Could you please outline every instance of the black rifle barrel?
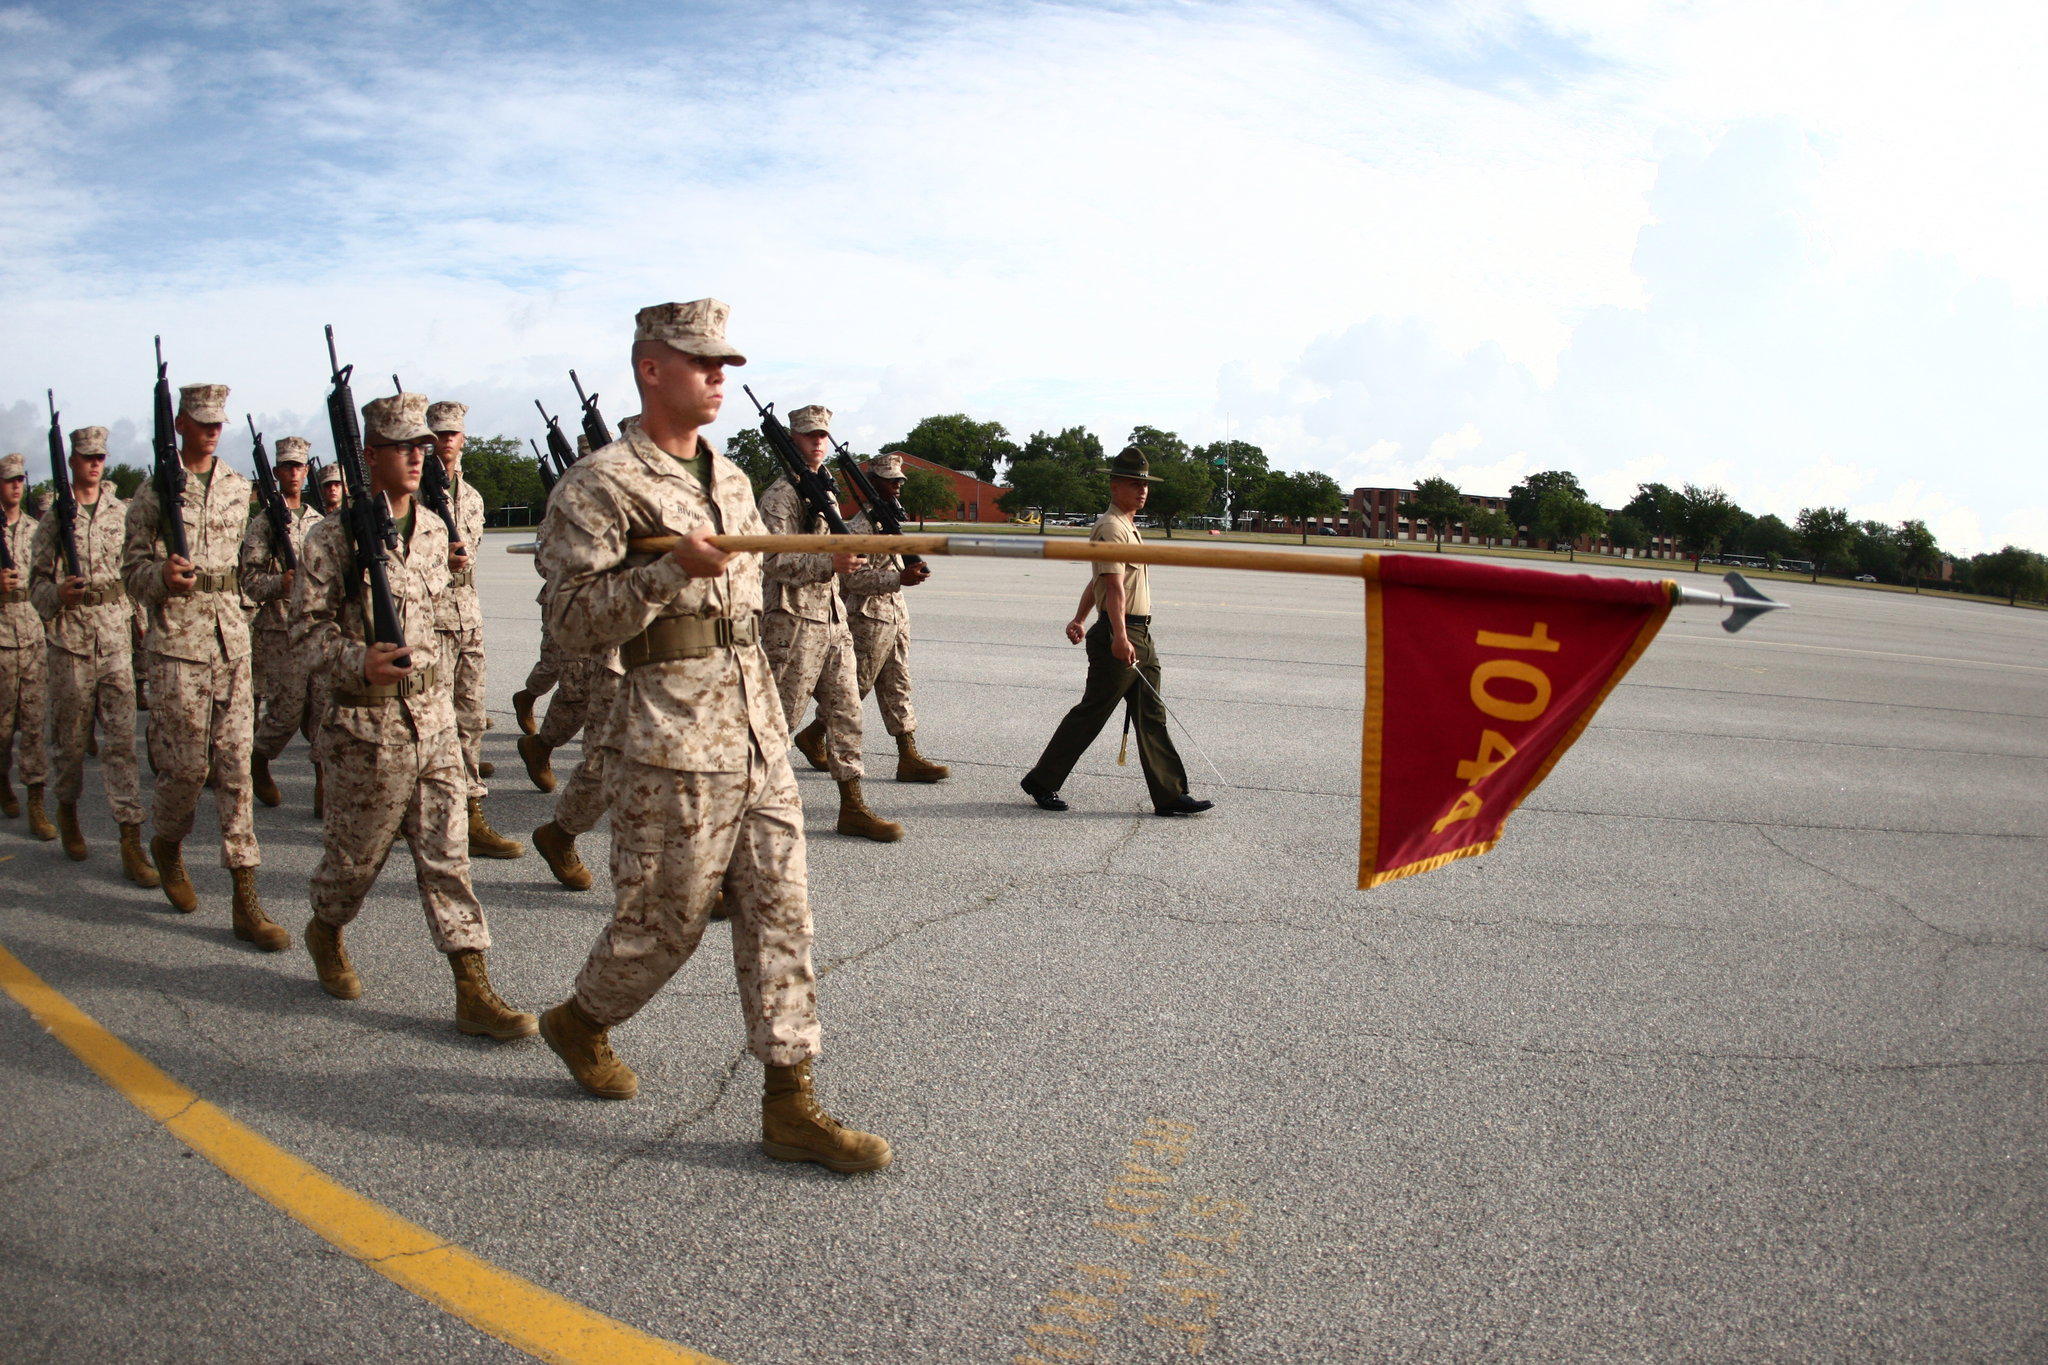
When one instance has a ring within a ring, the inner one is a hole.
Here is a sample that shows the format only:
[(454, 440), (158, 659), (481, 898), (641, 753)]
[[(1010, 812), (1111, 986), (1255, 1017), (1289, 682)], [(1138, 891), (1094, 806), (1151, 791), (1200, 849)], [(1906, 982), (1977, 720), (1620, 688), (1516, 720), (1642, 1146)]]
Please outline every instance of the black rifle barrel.
[(288, 573), (297, 569), (296, 553), (290, 538), (289, 515), (269, 457), (263, 436), (254, 426), (252, 415), (245, 414), (253, 439), (253, 457), (259, 500), (271, 529), (272, 555)]
[(572, 368), (569, 373), (581, 405), (581, 420), (582, 432), (592, 452), (612, 443), (613, 437), (597, 408), (598, 394), (586, 394), (575, 372)]
[(577, 461), (578, 456), (572, 444), (561, 430), (559, 417), (547, 414), (540, 400), (533, 400), (546, 425), (546, 439), (548, 450), (555, 460), (558, 474), (564, 474)]
[(159, 533), (169, 555), (189, 559), (189, 549), (183, 517), (185, 472), (180, 461), (167, 366), (158, 335), (155, 339), (157, 366), (153, 413), (153, 459), (152, 478), (157, 496)]
[(763, 405), (747, 385), (742, 388), (761, 414), (761, 428), (786, 477), (817, 518), (823, 521), (831, 534), (848, 534), (847, 526), (840, 512), (836, 487), (830, 477), (821, 470), (813, 470), (795, 444), (791, 433), (773, 410), (773, 404)]
[(361, 430), (350, 387), (353, 366), (340, 366), (331, 324), (325, 328), (331, 368), (331, 389), (326, 399), (332, 436), (348, 499), (343, 514), (350, 538), (352, 555), (358, 570), (367, 573), (373, 641), (402, 646), (406, 644), (391, 595), (388, 575), (389, 553), (397, 545), (397, 533), (384, 497), (373, 495), (363, 458)]
[[(835, 450), (835, 464), (854, 492), (856, 501), (862, 503), (874, 528), (883, 535), (903, 535), (903, 516), (900, 506), (893, 498), (884, 496), (847, 448), (827, 434)], [(921, 557), (906, 553), (902, 558), (905, 569), (923, 564)]]
[(53, 390), (46, 390), (50, 411), (49, 445), (53, 487), (53, 512), (56, 518), (58, 541), (66, 578), (81, 577), (79, 553), (76, 536), (77, 503), (74, 494)]

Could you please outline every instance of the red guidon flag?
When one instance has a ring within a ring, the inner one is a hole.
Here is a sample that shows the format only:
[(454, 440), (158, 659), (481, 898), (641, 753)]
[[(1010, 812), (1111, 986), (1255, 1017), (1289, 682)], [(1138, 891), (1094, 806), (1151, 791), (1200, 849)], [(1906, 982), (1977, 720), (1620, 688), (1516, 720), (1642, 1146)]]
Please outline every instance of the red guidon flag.
[(1367, 691), (1363, 741), (1359, 886), (1366, 889), (1492, 850), (1509, 816), (1578, 738), (1601, 703), (1651, 642), (1670, 611), (1672, 590), (1666, 581), (1607, 578), (1407, 555), (1380, 557), (1367, 576)]

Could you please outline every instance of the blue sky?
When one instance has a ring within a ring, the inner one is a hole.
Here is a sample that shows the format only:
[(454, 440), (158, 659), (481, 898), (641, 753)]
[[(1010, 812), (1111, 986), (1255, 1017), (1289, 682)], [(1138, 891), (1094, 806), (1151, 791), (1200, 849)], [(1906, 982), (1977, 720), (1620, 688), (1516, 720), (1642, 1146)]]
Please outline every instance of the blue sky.
[(1885, 521), (1924, 516), (1953, 551), (2048, 543), (2048, 498), (2034, 394), (2048, 368), (2048, 165), (2020, 136), (2048, 118), (2028, 57), (2048, 47), (2044, 7), (1719, 3), (843, 5), (7, 5), (0, 3), (0, 441), (35, 452), (42, 388), (56, 386), (69, 425), (146, 418), (151, 333), (164, 332), (176, 379), (227, 381), (273, 437), (300, 429), (322, 446), (323, 321), (363, 369), (472, 403), (474, 429), (531, 435), (531, 399), (564, 406), (572, 364), (626, 413), (625, 331), (640, 304), (710, 294), (730, 301), (755, 388), (791, 406), (822, 400), (866, 448), (931, 412), (965, 410), (1027, 432), (1085, 423), (1113, 441), (1135, 423), (1260, 442), (1281, 467), (1327, 469), (1349, 488), (1440, 473), (1487, 494), (1536, 469), (1571, 467), (1610, 505), (1644, 479), (1717, 483), (1757, 513), (1830, 503)]

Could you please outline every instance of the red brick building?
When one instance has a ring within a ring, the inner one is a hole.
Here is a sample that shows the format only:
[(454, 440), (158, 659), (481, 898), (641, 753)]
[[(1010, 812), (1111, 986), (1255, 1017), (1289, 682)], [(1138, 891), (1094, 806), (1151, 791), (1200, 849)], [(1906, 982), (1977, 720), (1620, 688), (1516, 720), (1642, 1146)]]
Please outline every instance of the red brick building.
[(906, 453), (902, 457), (907, 467), (912, 465), (933, 471), (948, 479), (954, 489), (956, 503), (953, 509), (942, 508), (931, 514), (931, 519), (945, 521), (1007, 523), (1010, 519), (997, 505), (996, 498), (1009, 490), (1005, 487), (983, 481), (971, 473), (952, 469)]

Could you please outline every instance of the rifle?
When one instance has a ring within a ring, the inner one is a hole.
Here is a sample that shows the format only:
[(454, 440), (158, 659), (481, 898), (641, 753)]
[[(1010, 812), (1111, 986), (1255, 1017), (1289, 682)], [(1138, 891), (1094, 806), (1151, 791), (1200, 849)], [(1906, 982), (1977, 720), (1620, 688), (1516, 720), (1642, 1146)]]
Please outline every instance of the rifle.
[(543, 501), (552, 491), (558, 479), (552, 462), (548, 455), (542, 451), (538, 443), (529, 438), (529, 444), (533, 449), (544, 488)]
[[(353, 366), (342, 367), (339, 363), (331, 324), (325, 328), (330, 360), (332, 386), (326, 400), (333, 441), (348, 498), (342, 513), (349, 537), (353, 564), (368, 574), (373, 642), (406, 645), (388, 581), (389, 554), (398, 544), (397, 532), (384, 497), (373, 496), (362, 452), (360, 425), (350, 386)], [(353, 596), (358, 586), (352, 574), (348, 594)]]
[(53, 510), (66, 578), (81, 577), (80, 560), (76, 537), (77, 504), (72, 486), (53, 390), (46, 390), (50, 411), (49, 445), (52, 469), (54, 499)]
[[(854, 492), (855, 500), (863, 505), (874, 528), (882, 534), (894, 536), (903, 534), (904, 511), (893, 497), (884, 497), (845, 446), (827, 434), (835, 450), (835, 464)], [(920, 565), (923, 561), (919, 556), (906, 554), (901, 558), (906, 569)]]
[(822, 469), (813, 470), (795, 444), (786, 426), (773, 411), (773, 404), (763, 405), (747, 385), (742, 388), (761, 415), (761, 428), (771, 449), (783, 467), (784, 475), (816, 516), (823, 520), (831, 534), (849, 534), (839, 508), (836, 485)]
[(581, 406), (581, 426), (590, 450), (595, 451), (612, 443), (613, 437), (597, 409), (597, 394), (586, 395), (575, 372), (572, 368), (569, 373), (578, 395)]
[(287, 573), (297, 568), (296, 555), (290, 537), (288, 512), (274, 474), (262, 434), (254, 428), (253, 417), (245, 414), (253, 438), (253, 457), (259, 499), (271, 528), (272, 554)]
[(183, 499), (186, 477), (179, 457), (167, 365), (162, 356), (161, 339), (159, 335), (156, 340), (157, 376), (154, 394), (153, 457), (152, 481), (157, 495), (160, 534), (168, 555), (188, 559), (190, 555), (183, 518)]
[(558, 417), (548, 415), (540, 401), (535, 399), (535, 405), (546, 425), (546, 440), (548, 449), (556, 464), (558, 473), (565, 474), (578, 458), (573, 446), (561, 429)]
[[(418, 494), (419, 500), (438, 515), (446, 527), (452, 553), (467, 553), (455, 520), (450, 484), (445, 467), (437, 450), (424, 460)], [(405, 389), (395, 373), (392, 377), (396, 393), (403, 394)]]

